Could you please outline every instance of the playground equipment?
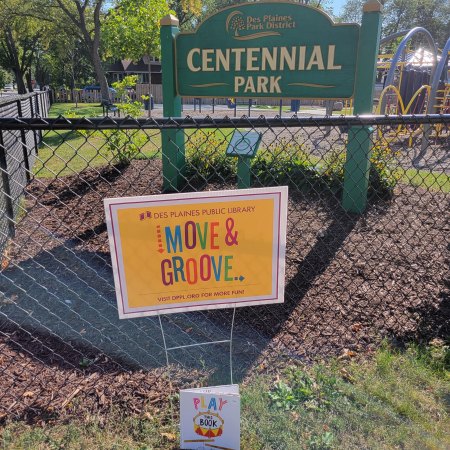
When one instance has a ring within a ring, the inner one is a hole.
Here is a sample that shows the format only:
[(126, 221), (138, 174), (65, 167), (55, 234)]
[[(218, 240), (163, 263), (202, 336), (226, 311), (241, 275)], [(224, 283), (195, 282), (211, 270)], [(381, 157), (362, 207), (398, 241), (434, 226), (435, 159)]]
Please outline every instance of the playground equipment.
[[(385, 54), (379, 56), (378, 68), (379, 72), (388, 69), (384, 83), (384, 88), (380, 95), (377, 112), (380, 113), (415, 114), (428, 112), (432, 84), (438, 86), (441, 90), (445, 90), (445, 86), (448, 82), (448, 70), (444, 70), (448, 65), (444, 63), (448, 58), (448, 51), (442, 53), (441, 59), (445, 60), (441, 70), (437, 70), (437, 64), (439, 59), (438, 50), (429, 32), (421, 27), (417, 27), (407, 32), (396, 33), (381, 40), (381, 47), (400, 37), (404, 36), (394, 55)], [(428, 50), (422, 47), (417, 50), (408, 50), (408, 45), (415, 36), (422, 35), (428, 44)]]
[[(379, 46), (384, 47), (395, 39), (404, 36), (395, 53), (396, 54), (380, 54), (377, 66), (379, 82), (384, 78), (383, 88), (381, 92), (376, 110), (377, 114), (426, 114), (439, 113), (444, 114), (450, 112), (449, 54), (450, 50), (450, 38), (446, 44), (443, 50), (439, 51), (430, 33), (422, 27), (417, 27), (411, 30), (396, 33), (381, 40)], [(396, 138), (407, 135), (410, 146), (414, 138), (424, 132), (423, 146), (425, 148), (431, 135), (430, 127), (424, 130), (420, 127), (413, 129), (403, 129), (399, 127), (391, 134)], [(421, 47), (415, 50), (408, 49), (411, 40), (419, 35), (424, 37), (428, 48)], [(442, 133), (442, 129), (437, 129), (436, 134)]]

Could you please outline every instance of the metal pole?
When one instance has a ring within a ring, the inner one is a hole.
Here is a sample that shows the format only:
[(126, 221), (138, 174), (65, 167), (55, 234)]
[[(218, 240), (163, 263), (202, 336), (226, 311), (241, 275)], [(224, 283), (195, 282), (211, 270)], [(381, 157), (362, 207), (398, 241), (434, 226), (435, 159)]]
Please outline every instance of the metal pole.
[[(27, 182), (30, 181), (30, 170), (28, 156), (28, 151), (26, 143), (26, 137), (25, 130), (21, 129), (20, 133), (21, 135), (21, 139), (23, 154), (23, 158), (25, 169), (25, 173)], [(22, 118), (22, 111), (21, 102), (20, 98), (17, 102), (18, 116)]]
[(8, 220), (8, 234), (10, 237), (14, 237), (15, 233), (14, 212), (9, 180), (9, 175), (7, 169), (6, 150), (4, 146), (3, 133), (0, 129), (0, 165), (1, 175), (3, 186), (3, 194), (5, 201), (5, 210), (6, 216)]
[(149, 101), (148, 116), (150, 119), (152, 112), (151, 114), (152, 104), (152, 92), (151, 75), (152, 71), (151, 70), (151, 61), (150, 56), (149, 54), (148, 65), (148, 73), (149, 79), (148, 83), (149, 97)]

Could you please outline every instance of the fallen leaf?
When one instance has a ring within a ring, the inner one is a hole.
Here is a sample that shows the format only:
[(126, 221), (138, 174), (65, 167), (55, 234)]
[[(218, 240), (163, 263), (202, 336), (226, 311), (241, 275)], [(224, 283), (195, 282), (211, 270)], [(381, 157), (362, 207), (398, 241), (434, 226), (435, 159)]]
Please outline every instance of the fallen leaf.
[(161, 436), (166, 438), (167, 440), (171, 441), (175, 441), (176, 439), (176, 435), (172, 433), (163, 432), (159, 434), (161, 435)]
[(445, 344), (444, 340), (443, 340), (439, 338), (434, 338), (430, 343), (431, 346), (436, 347), (443, 347)]
[(338, 358), (339, 359), (349, 359), (356, 356), (358, 354), (354, 351), (350, 350), (346, 348), (345, 348), (342, 353)]

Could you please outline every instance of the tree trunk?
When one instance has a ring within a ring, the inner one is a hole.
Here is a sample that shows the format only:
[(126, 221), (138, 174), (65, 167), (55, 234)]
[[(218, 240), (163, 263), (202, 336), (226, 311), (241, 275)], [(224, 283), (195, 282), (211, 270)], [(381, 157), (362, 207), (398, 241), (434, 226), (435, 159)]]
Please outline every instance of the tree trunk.
[(97, 80), (100, 86), (100, 90), (101, 94), (102, 102), (108, 102), (110, 101), (108, 85), (103, 67), (102, 66), (100, 57), (98, 52), (98, 48), (92, 48), (91, 55)]
[(26, 80), (27, 84), (28, 92), (33, 92), (32, 79), (32, 77), (31, 70), (28, 70), (25, 75)]
[(14, 74), (17, 86), (18, 95), (19, 94), (26, 94), (27, 92), (24, 81), (23, 77), (23, 73), (18, 69), (13, 69)]
[(72, 1), (76, 8), (77, 12), (76, 14), (72, 13), (66, 6), (64, 0), (55, 0), (59, 6), (80, 31), (83, 41), (89, 51), (92, 61), (97, 80), (100, 86), (100, 90), (102, 101), (102, 103), (110, 102), (108, 85), (104, 71), (101, 63), (101, 59), (99, 54), (100, 44), (100, 37), (101, 29), (100, 18), (101, 10), (104, 0), (97, 0), (93, 2), (94, 10), (93, 18), (94, 26), (93, 30), (89, 30), (86, 18), (86, 8), (90, 2), (78, 0), (72, 0)]

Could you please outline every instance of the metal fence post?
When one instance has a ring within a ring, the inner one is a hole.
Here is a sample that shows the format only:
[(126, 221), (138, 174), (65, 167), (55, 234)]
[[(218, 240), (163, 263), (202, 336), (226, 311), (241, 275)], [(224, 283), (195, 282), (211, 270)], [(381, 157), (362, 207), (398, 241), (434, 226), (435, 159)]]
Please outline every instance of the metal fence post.
[[(167, 15), (161, 19), (161, 37), (163, 96), (163, 115), (166, 117), (181, 117), (181, 98), (176, 94), (175, 77), (175, 54), (174, 41), (175, 37), (179, 32), (179, 22), (177, 18), (172, 15)], [(163, 188), (164, 192), (180, 190), (184, 181), (183, 173), (185, 166), (185, 153), (184, 132), (176, 130), (161, 130), (162, 140), (163, 184)]]
[[(36, 108), (36, 112), (38, 116), (41, 116), (42, 105), (41, 103), (43, 96), (43, 94), (36, 94), (35, 99)], [(37, 133), (38, 137), (35, 149), (36, 154), (38, 154), (38, 146), (42, 141), (42, 130), (38, 130)]]
[[(382, 14), (382, 5), (376, 0), (370, 0), (363, 6), (363, 15), (358, 48), (358, 60), (355, 84), (354, 103), (354, 115), (372, 114), (373, 95), (376, 73), (376, 65), (378, 53)], [(370, 169), (370, 155), (372, 147), (370, 136), (372, 130), (368, 127), (353, 127), (349, 130), (346, 160), (344, 171), (344, 186), (342, 202), (343, 208), (348, 212), (361, 213), (366, 209)]]
[[(23, 154), (23, 158), (25, 169), (25, 173), (27, 182), (30, 181), (30, 171), (28, 155), (28, 149), (26, 143), (26, 136), (25, 131), (26, 130), (22, 129), (20, 131), (21, 139)], [(21, 100), (20, 98), (17, 102), (18, 116), (19, 117), (23, 117), (22, 110)]]
[(8, 222), (8, 236), (13, 237), (15, 233), (14, 218), (14, 212), (8, 173), (7, 169), (6, 150), (4, 146), (3, 131), (0, 130), (0, 166), (3, 189), (3, 194), (5, 202), (5, 212)]
[[(37, 98), (38, 100), (37, 94), (32, 94), (32, 96), (30, 96), (30, 106), (31, 118), (35, 118), (35, 114), (39, 109), (39, 108), (37, 104)], [(37, 150), (39, 141), (37, 135), (38, 131), (33, 130), (34, 146), (35, 153), (37, 154)], [(35, 100), (35, 107), (33, 104), (33, 97)]]

